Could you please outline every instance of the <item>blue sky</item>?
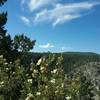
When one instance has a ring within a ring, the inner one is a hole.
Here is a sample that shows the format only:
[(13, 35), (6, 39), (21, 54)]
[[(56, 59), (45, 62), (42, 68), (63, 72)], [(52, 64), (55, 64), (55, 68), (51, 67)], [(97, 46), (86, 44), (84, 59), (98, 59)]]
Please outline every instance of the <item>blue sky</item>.
[(36, 40), (36, 44), (34, 48), (34, 51), (43, 52), (51, 51), (52, 52), (71, 51), (89, 52), (93, 52), (100, 53), (100, 6), (100, 0), (8, 0), (2, 8), (0, 8), (1, 11), (7, 11), (8, 13), (8, 21), (6, 25), (7, 30), (8, 28), (8, 32), (13, 38), (16, 34), (20, 34), (23, 33), (29, 37), (34, 40), (35, 39)]

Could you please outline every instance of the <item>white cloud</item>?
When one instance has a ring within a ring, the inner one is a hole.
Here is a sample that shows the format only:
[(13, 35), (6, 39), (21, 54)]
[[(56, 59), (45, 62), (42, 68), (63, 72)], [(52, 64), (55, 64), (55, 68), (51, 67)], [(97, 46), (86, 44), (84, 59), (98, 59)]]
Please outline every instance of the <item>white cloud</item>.
[[(61, 1), (63, 0), (52, 0), (54, 1), (48, 0), (28, 0), (30, 1), (24, 0), (20, 0), (22, 5), (22, 8), (23, 12), (27, 7), (25, 6), (27, 5), (32, 14), (33, 10), (35, 15), (34, 17), (33, 15), (33, 20), (34, 24), (37, 24), (41, 22), (51, 22), (53, 26), (54, 27), (59, 24), (63, 24), (64, 23), (72, 20), (75, 19), (79, 18), (85, 15), (87, 15), (87, 12), (89, 15), (88, 11), (92, 10), (93, 7), (99, 4), (100, 4), (99, 0), (98, 2), (96, 1), (92, 2), (94, 1), (89, 2), (91, 1), (80, 2), (74, 3), (70, 3), (66, 4), (68, 3), (62, 4)], [(25, 18), (21, 18), (24, 22), (28, 23), (27, 26), (30, 22), (29, 19), (24, 17)]]
[(31, 12), (35, 10), (37, 10), (41, 8), (41, 7), (45, 7), (49, 5), (53, 5), (54, 3), (60, 1), (58, 0), (51, 0), (53, 1), (49, 0), (30, 0), (28, 4), (28, 6)]
[(30, 25), (30, 21), (27, 17), (23, 16), (20, 16), (20, 18), (25, 24), (29, 26)]
[(48, 43), (44, 45), (39, 45), (40, 48), (48, 49), (49, 48), (53, 48), (55, 46), (50, 44), (50, 43)]
[(63, 46), (62, 48), (61, 46), (61, 51), (69, 51), (73, 49), (73, 48), (69, 46), (67, 47)]
[[(49, 10), (45, 9), (43, 11), (36, 13), (36, 15), (34, 19), (34, 23), (44, 22), (47, 21), (52, 22), (52, 25), (55, 26), (58, 24), (60, 24), (70, 21), (70, 20), (78, 18), (84, 15), (84, 14), (83, 12), (91, 10), (93, 7), (99, 4), (100, 4), (100, 2), (81, 2), (79, 3), (64, 4), (63, 5), (61, 4), (56, 4), (55, 7)], [(30, 1), (34, 1), (36, 0), (32, 0)], [(38, 0), (41, 1), (43, 0)]]

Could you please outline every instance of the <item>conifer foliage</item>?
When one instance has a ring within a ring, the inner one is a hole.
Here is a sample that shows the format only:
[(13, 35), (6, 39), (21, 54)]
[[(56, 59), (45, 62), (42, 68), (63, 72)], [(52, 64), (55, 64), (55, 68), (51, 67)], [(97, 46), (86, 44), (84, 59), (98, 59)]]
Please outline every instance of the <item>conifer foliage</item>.
[[(19, 52), (27, 52), (31, 50), (35, 44), (35, 40), (33, 41), (29, 40), (31, 39), (26, 36), (22, 34), (23, 35), (16, 35), (14, 39), (15, 40), (12, 40), (10, 34), (8, 34), (6, 28), (5, 30), (5, 25), (7, 21), (7, 12), (4, 13), (3, 11), (1, 14), (0, 12), (0, 55), (3, 55), (7, 60), (7, 61), (11, 62), (9, 61), (13, 61), (17, 58), (19, 50), (21, 51)], [(2, 6), (5, 2), (6, 1), (8, 0), (0, 0), (0, 6)]]
[[(12, 42), (11, 38), (9, 34), (7, 34), (7, 30), (5, 29), (5, 25), (7, 21), (7, 12), (3, 13), (5, 12), (1, 13), (0, 11), (0, 54), (4, 55), (4, 57), (9, 59), (9, 56), (11, 56), (12, 46)], [(0, 0), (0, 5), (3, 5), (6, 0)]]
[(33, 50), (33, 45), (35, 45), (36, 40), (32, 41), (29, 39), (31, 38), (29, 38), (23, 34), (21, 35), (16, 35), (14, 38), (14, 48), (22, 52), (27, 52), (31, 50), (32, 48)]

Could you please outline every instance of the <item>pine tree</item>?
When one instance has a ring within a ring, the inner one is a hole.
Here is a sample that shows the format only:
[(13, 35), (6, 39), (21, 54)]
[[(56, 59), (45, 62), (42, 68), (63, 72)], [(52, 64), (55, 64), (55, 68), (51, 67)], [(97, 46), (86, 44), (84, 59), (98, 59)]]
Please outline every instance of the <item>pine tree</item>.
[(23, 34), (21, 35), (16, 35), (14, 38), (14, 48), (21, 52), (25, 52), (23, 53), (30, 51), (32, 48), (33, 50), (33, 46), (35, 45), (36, 40), (32, 40), (34, 41), (30, 40), (30, 38), (29, 38)]
[[(11, 53), (12, 49), (12, 42), (11, 38), (9, 34), (7, 34), (7, 30), (5, 29), (5, 25), (7, 21), (7, 12), (4, 13), (5, 12), (0, 13), (0, 55), (4, 55), (5, 59), (6, 57), (8, 61), (10, 58)], [(4, 4), (6, 0), (0, 0), (0, 6), (2, 6)]]

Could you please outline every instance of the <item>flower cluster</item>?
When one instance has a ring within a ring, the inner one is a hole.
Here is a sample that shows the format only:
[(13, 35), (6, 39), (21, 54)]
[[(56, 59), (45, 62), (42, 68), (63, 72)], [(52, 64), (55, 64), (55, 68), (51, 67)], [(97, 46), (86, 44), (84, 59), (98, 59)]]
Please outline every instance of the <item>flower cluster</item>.
[[(8, 93), (9, 97), (6, 98), (13, 98), (13, 96), (17, 98), (19, 99), (17, 100), (82, 100), (89, 100), (92, 98), (99, 98), (99, 94), (100, 91), (99, 86), (95, 86), (95, 89), (94, 87), (90, 80), (87, 80), (87, 79), (81, 71), (78, 72), (70, 75), (66, 75), (61, 65), (61, 61), (63, 60), (62, 56), (57, 58), (57, 61), (59, 62), (55, 62), (54, 56), (50, 58), (50, 56), (47, 60), (45, 57), (39, 59), (35, 65), (32, 61), (28, 68), (30, 68), (27, 72), (20, 63), (20, 61), (18, 60), (13, 63), (12, 62), (8, 63), (6, 61), (1, 54), (0, 59), (0, 93), (3, 93), (1, 94), (0, 95), (0, 99), (3, 100), (4, 96), (5, 98)], [(94, 91), (98, 94), (94, 95), (92, 91)], [(52, 66), (50, 65), (53, 65), (53, 68), (51, 68)], [(1, 91), (5, 91), (4, 93)], [(12, 100), (14, 99), (10, 99)]]

